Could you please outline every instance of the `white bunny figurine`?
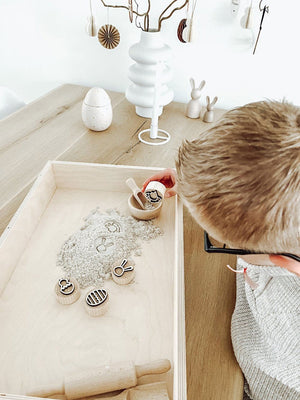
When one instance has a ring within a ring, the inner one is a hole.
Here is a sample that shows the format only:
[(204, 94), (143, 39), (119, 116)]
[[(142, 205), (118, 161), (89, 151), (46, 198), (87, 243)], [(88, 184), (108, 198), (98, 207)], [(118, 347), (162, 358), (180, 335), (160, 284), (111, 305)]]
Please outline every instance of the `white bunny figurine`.
[(190, 78), (191, 87), (192, 87), (191, 95), (192, 99), (189, 102), (187, 106), (186, 112), (186, 116), (190, 118), (199, 118), (200, 116), (201, 109), (201, 105), (199, 100), (201, 96), (201, 91), (203, 88), (206, 82), (203, 80), (200, 84), (198, 88), (195, 87), (195, 82), (193, 78)]
[(206, 97), (207, 103), (207, 110), (204, 115), (203, 117), (203, 121), (206, 122), (213, 122), (214, 116), (213, 107), (216, 103), (218, 99), (217, 95), (216, 98), (215, 96), (212, 102), (210, 102), (210, 97), (208, 96)]

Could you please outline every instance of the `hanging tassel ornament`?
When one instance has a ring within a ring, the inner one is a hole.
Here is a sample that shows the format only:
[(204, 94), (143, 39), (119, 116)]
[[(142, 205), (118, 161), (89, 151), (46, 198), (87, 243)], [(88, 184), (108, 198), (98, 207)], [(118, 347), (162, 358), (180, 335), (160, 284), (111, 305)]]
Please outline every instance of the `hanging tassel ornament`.
[(89, 36), (94, 37), (97, 35), (96, 23), (95, 18), (94, 16), (91, 16), (87, 18), (88, 22), (87, 25), (86, 30)]
[(87, 18), (88, 22), (86, 28), (87, 34), (92, 37), (94, 37), (97, 35), (96, 20), (94, 16), (93, 17), (92, 6), (92, 0), (90, 0), (90, 14), (92, 14), (88, 17)]
[(232, 271), (236, 273), (237, 274), (243, 274), (245, 282), (254, 290), (255, 289), (258, 287), (258, 284), (253, 281), (247, 273), (247, 268), (243, 268), (243, 270), (242, 271), (238, 271), (234, 269), (229, 265), (227, 264), (226, 266)]
[(133, 21), (133, 7), (132, 0), (128, 0), (128, 5), (129, 15), (129, 19), (132, 24)]
[(240, 23), (242, 28), (247, 29), (252, 29), (253, 23), (253, 1), (251, 0), (250, 6), (246, 8), (243, 16), (241, 19)]

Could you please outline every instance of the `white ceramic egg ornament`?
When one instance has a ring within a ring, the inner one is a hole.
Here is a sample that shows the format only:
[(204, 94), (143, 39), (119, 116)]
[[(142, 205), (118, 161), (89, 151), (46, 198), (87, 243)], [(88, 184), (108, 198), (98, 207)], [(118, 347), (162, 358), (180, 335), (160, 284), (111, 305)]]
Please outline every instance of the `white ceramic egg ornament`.
[(111, 125), (112, 119), (112, 109), (110, 97), (104, 89), (96, 87), (89, 90), (84, 99), (82, 106), (82, 120), (86, 127), (94, 131), (102, 131), (107, 129)]

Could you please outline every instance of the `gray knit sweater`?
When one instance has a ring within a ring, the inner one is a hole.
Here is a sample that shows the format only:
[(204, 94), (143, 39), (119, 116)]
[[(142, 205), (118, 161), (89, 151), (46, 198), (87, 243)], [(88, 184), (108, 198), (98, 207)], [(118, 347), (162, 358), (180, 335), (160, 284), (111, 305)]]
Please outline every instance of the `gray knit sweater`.
[(258, 283), (258, 287), (254, 290), (246, 283), (242, 274), (237, 274), (237, 292), (236, 304), (232, 319), (231, 332), (234, 351), (239, 364), (244, 374), (246, 381), (245, 390), (252, 400), (300, 400), (300, 278), (287, 270), (279, 267), (250, 265), (238, 257), (237, 264), (237, 271), (247, 267), (247, 273), (254, 282)]

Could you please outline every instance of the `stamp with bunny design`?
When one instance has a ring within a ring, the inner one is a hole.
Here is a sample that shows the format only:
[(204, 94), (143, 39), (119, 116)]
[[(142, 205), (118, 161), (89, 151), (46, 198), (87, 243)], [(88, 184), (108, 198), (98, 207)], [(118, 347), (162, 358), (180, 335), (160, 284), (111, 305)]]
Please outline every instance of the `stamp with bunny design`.
[(134, 279), (135, 275), (134, 263), (132, 260), (124, 259), (123, 260), (122, 260), (115, 265), (111, 267), (111, 270), (112, 278), (114, 282), (120, 285), (126, 285), (130, 283)]

